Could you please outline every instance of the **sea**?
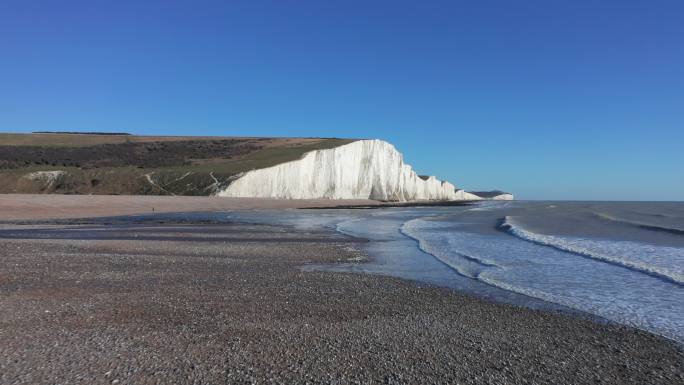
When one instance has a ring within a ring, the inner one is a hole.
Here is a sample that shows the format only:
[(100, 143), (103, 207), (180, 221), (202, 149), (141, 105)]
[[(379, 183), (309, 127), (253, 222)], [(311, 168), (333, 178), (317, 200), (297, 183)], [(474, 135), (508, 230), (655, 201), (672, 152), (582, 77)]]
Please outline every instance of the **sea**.
[(453, 289), (490, 300), (537, 308), (563, 309), (638, 328), (684, 343), (684, 202), (600, 202), (488, 201), (471, 205), (439, 207), (403, 207), (372, 209), (350, 209), (255, 211), (220, 214), (232, 221), (286, 225), (305, 231), (320, 231), (322, 226), (343, 234), (370, 240), (361, 246), (371, 258), (370, 262), (345, 261), (332, 265), (306, 265), (305, 270), (347, 271), (394, 276)]

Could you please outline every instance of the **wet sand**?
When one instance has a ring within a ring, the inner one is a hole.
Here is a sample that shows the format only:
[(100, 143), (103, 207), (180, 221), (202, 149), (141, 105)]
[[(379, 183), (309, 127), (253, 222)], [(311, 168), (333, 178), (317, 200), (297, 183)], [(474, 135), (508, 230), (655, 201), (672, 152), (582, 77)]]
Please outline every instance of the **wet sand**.
[[(680, 384), (684, 382), (684, 356), (680, 347), (652, 334), (621, 326), (601, 324), (565, 315), (488, 302), (447, 290), (392, 278), (358, 274), (302, 271), (300, 266), (311, 263), (340, 263), (366, 258), (357, 248), (359, 240), (324, 231), (299, 232), (285, 227), (232, 224), (225, 225), (152, 224), (129, 227), (69, 227), (69, 239), (51, 239), (48, 225), (31, 226), (32, 239), (1, 237), (16, 227), (5, 225), (0, 233), (0, 375), (1, 384), (78, 383), (84, 384), (319, 383), (583, 384)], [(86, 236), (105, 231), (96, 240)]]
[(180, 196), (142, 196), (96, 195), (20, 194), (0, 194), (0, 221), (96, 217), (143, 214), (173, 212), (219, 211), (261, 209), (316, 208), (329, 208), (339, 206), (378, 206), (381, 202), (370, 200), (333, 200), (327, 199), (293, 200), (258, 198), (240, 198)]

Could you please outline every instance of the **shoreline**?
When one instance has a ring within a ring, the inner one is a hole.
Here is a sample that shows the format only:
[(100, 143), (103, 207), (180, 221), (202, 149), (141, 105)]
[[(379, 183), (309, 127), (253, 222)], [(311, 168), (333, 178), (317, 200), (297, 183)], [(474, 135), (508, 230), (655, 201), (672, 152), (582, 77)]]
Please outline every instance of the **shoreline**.
[[(485, 295), (453, 286), (444, 281), (438, 282), (424, 279), (418, 276), (399, 276), (385, 270), (378, 272), (364, 270), (362, 266), (370, 266), (376, 264), (375, 256), (366, 253), (366, 258), (355, 260), (350, 265), (361, 268), (349, 269), (341, 268), (341, 264), (319, 264), (313, 263), (302, 266), (302, 271), (313, 272), (327, 272), (335, 274), (363, 274), (403, 280), (418, 285), (423, 285), (451, 291), (483, 301), (495, 304), (505, 304), (537, 311), (544, 311), (569, 317), (574, 317), (592, 322), (635, 329), (664, 339), (684, 350), (684, 343), (669, 336), (605, 318), (600, 315), (554, 303), (540, 298), (533, 297), (492, 286), (492, 290), (507, 293), (505, 297)], [(283, 228), (287, 231), (300, 232), (290, 225), (269, 225), (261, 223), (190, 218), (183, 218), (197, 213), (204, 218), (205, 211), (185, 212), (168, 211), (137, 214), (94, 217), (75, 217), (17, 220), (0, 220), (0, 232), (17, 227), (32, 228), (36, 226), (64, 227), (95, 226), (105, 227), (110, 226), (121, 226), (129, 228), (155, 226), (165, 227), (186, 226), (202, 226), (205, 233), (208, 227), (215, 226), (219, 228), (226, 225), (243, 226), (270, 226)], [(425, 205), (384, 205), (384, 201), (377, 205), (369, 206), (305, 207), (301, 209), (321, 210), (326, 209), (376, 209), (386, 207), (421, 207)], [(444, 266), (457, 275), (470, 281), (477, 282), (470, 277), (463, 275), (445, 262), (419, 247), (419, 241), (413, 237), (407, 236), (419, 252), (428, 256), (438, 264)], [(334, 230), (321, 230), (321, 232), (330, 231), (346, 238), (345, 242), (352, 244), (368, 244), (376, 241)], [(26, 235), (20, 235), (13, 237), (4, 237), (0, 234), (0, 241), (13, 239), (40, 240), (46, 237)], [(53, 233), (49, 239), (64, 240), (77, 240), (81, 238), (65, 236), (60, 237)], [(445, 206), (466, 206), (477, 202), (454, 202)], [(206, 242), (196, 238), (180, 238), (176, 237), (172, 240)], [(109, 239), (92, 236), (87, 240), (100, 241)], [(117, 240), (138, 240), (138, 235), (127, 238), (117, 238)], [(318, 239), (319, 243), (338, 242)], [(307, 242), (312, 239), (299, 238), (299, 242)], [(261, 239), (257, 242), (272, 242), (272, 240)], [(165, 238), (147, 239), (154, 241), (161, 241)], [(221, 239), (211, 238), (210, 243)], [(424, 206), (443, 206), (438, 204), (434, 205), (427, 204)], [(525, 300), (513, 299), (515, 297), (525, 298)], [(168, 213), (171, 217), (164, 217)]]
[[(270, 225), (262, 223), (206, 219), (203, 211), (195, 212), (172, 212), (77, 218), (56, 218), (25, 220), (0, 220), (0, 240), (23, 239), (46, 239), (39, 236), (31, 236), (34, 226), (48, 226), (52, 228), (78, 228), (87, 226), (106, 227), (111, 226), (126, 227), (132, 230), (138, 227), (145, 228), (152, 226), (166, 227), (185, 226), (202, 226), (202, 232), (214, 232), (211, 227), (220, 228), (227, 225), (244, 226), (269, 226), (282, 227), (288, 231), (299, 232), (291, 225)], [(418, 275), (401, 276), (383, 268), (379, 271), (370, 271), (363, 268), (367, 266), (387, 265), (387, 261), (378, 261), (376, 256), (363, 251), (367, 257), (346, 264), (355, 268), (346, 268), (341, 264), (308, 264), (302, 267), (303, 271), (318, 272), (363, 274), (394, 278), (414, 283), (452, 291), (484, 301), (499, 304), (504, 304), (536, 310), (546, 311), (602, 324), (609, 324), (636, 329), (665, 339), (684, 349), (684, 343), (668, 336), (634, 326), (625, 324), (585, 311), (558, 304), (539, 298), (533, 297), (492, 286), (493, 291), (499, 291), (507, 294), (503, 296), (494, 296), (478, 293), (451, 285), (445, 281), (434, 281)], [(407, 236), (418, 252), (428, 256), (438, 264), (446, 267), (450, 272), (475, 283), (480, 282), (460, 273), (448, 264), (420, 247), (417, 239)], [(335, 230), (321, 230), (322, 232), (329, 231), (346, 238), (346, 243), (363, 245), (377, 242), (370, 239), (349, 234)], [(3, 236), (2, 232), (15, 228), (26, 228), (29, 235)], [(50, 239), (69, 240), (81, 239), (76, 235), (71, 237), (52, 232)], [(175, 237), (175, 240), (204, 242), (199, 239)], [(138, 235), (127, 238), (117, 238), (117, 240), (138, 240)], [(98, 241), (109, 239), (90, 236), (88, 240)], [(370, 208), (375, 209), (384, 206), (350, 208), (354, 209)], [(203, 219), (188, 217), (198, 213)], [(306, 209), (320, 210), (325, 209), (325, 207), (314, 207)], [(350, 207), (333, 207), (328, 209), (341, 209)], [(300, 238), (302, 242), (310, 239)], [(268, 240), (258, 240), (262, 242), (271, 242)], [(159, 241), (164, 239), (149, 239)], [(216, 241), (217, 237), (210, 240)]]
[(208, 196), (109, 195), (71, 195), (49, 194), (0, 194), (0, 221), (43, 219), (75, 219), (160, 213), (227, 211), (265, 209), (331, 208), (342, 205), (359, 206), (371, 206), (381, 205), (380, 201), (366, 200), (336, 200), (324, 199), (290, 200), (263, 198), (235, 198)]
[(476, 204), (483, 201), (428, 201), (390, 202), (365, 199), (286, 199), (264, 198), (239, 198), (208, 196), (171, 196), (149, 195), (73, 195), (51, 194), (0, 194), (0, 221), (67, 219), (78, 219), (164, 213), (197, 212), (251, 210), (294, 209), (372, 209), (402, 207), (417, 207), (462, 206)]
[[(0, 336), (3, 354), (25, 358), (2, 368), (1, 382), (13, 383), (78, 381), (93, 383), (130, 382), (225, 383), (245, 381), (346, 383), (353, 382), (545, 383), (570, 384), (595, 382), (620, 384), (681, 383), (684, 373), (680, 365), (684, 356), (681, 346), (654, 334), (615, 324), (603, 324), (570, 315), (493, 302), (418, 282), (367, 274), (312, 271), (302, 271), (302, 265), (350, 263), (365, 258), (348, 236), (327, 230), (299, 231), (284, 226), (229, 223), (218, 225), (180, 223), (167, 226), (152, 223), (139, 228), (101, 226), (102, 239), (60, 239), (49, 239), (50, 230), (43, 230), (48, 239), (3, 239), (0, 262), (0, 285), (3, 312), (0, 319), (5, 327)], [(12, 362), (6, 355), (0, 362)]]
[(466, 206), (476, 204), (487, 200), (459, 200), (455, 201), (417, 201), (401, 202), (379, 201), (372, 201), (377, 203), (369, 205), (359, 204), (345, 204), (328, 207), (324, 206), (316, 207), (301, 207), (301, 209), (307, 209), (311, 210), (322, 209), (370, 209), (393, 208), (425, 207), (443, 207)]

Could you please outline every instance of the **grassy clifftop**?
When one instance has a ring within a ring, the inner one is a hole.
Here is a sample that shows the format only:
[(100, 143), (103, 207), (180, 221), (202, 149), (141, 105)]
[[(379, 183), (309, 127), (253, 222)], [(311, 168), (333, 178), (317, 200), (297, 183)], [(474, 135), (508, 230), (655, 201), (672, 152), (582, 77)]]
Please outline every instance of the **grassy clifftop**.
[(117, 135), (57, 134), (0, 134), (0, 193), (116, 194), (127, 195), (210, 195), (239, 173), (298, 159), (305, 153), (312, 150), (332, 148), (355, 141), (348, 139), (324, 138), (259, 138), (237, 137), (173, 137)]

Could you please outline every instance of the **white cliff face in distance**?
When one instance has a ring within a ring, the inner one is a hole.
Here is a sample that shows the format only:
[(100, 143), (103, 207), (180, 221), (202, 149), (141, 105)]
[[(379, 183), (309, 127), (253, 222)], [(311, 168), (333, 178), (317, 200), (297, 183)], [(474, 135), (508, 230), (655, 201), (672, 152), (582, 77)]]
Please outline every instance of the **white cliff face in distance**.
[(456, 191), (454, 185), (445, 181), (441, 181), (432, 176), (424, 180), (413, 171), (411, 167), (403, 162), (403, 157), (391, 143), (380, 140), (359, 140), (336, 148), (312, 151), (304, 155), (302, 159), (281, 164), (267, 168), (250, 171), (245, 173), (216, 195), (224, 197), (251, 197), (297, 199), (313, 199), (317, 198), (340, 199), (369, 199), (391, 201), (437, 200), (476, 200), (482, 198), (461, 190)]

